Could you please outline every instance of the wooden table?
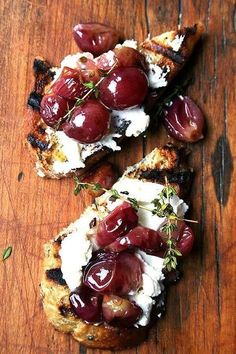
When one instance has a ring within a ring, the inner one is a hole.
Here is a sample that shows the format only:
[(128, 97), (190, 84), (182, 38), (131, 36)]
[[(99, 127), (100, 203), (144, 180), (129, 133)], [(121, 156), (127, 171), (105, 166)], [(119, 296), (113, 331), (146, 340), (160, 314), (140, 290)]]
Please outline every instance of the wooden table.
[[(189, 66), (189, 70), (195, 75), (195, 81), (188, 91), (189, 95), (199, 104), (206, 116), (208, 129), (205, 140), (190, 147), (193, 151), (191, 162), (197, 172), (192, 194), (193, 217), (199, 220), (196, 246), (192, 255), (184, 262), (184, 276), (181, 282), (169, 291), (166, 316), (151, 331), (148, 341), (137, 348), (122, 353), (154, 354), (159, 353), (173, 354), (216, 353), (236, 353), (235, 332), (236, 297), (235, 292), (235, 224), (236, 179), (233, 164), (236, 152), (235, 97), (234, 81), (236, 56), (235, 51), (235, 10), (233, 0), (178, 0), (129, 1), (95, 0), (0, 0), (1, 73), (0, 77), (1, 101), (0, 109), (1, 163), (1, 229), (0, 250), (12, 244), (13, 252), (10, 258), (0, 265), (0, 353), (32, 353), (36, 354), (54, 353), (101, 353), (81, 347), (69, 336), (56, 332), (47, 322), (40, 302), (39, 289), (42, 255), (42, 245), (66, 225), (77, 218), (88, 201), (73, 196), (73, 180), (45, 180), (37, 177), (30, 164), (22, 143), (23, 135), (23, 122), (27, 96), (33, 84), (32, 71), (32, 61), (36, 55), (43, 55), (56, 64), (67, 54), (76, 50), (71, 33), (72, 26), (78, 22), (87, 21), (107, 22), (122, 30), (127, 38), (134, 37), (141, 41), (148, 33), (152, 35), (173, 29), (180, 25), (190, 25), (200, 20), (206, 25), (206, 34)], [(142, 138), (135, 141), (135, 147), (129, 142), (122, 152), (110, 158), (123, 170), (126, 166), (134, 163), (153, 148), (168, 141), (166, 133), (161, 127), (152, 138), (148, 138), (144, 145)]]

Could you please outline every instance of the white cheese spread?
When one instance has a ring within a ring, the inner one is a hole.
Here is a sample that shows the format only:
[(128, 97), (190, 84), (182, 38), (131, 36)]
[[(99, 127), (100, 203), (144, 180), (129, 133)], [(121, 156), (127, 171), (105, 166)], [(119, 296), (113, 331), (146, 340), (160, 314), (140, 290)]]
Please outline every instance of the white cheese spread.
[(111, 114), (113, 119), (119, 122), (119, 121), (124, 122), (125, 120), (128, 124), (128, 127), (126, 128), (125, 135), (128, 137), (134, 136), (135, 137), (139, 136), (142, 133), (146, 130), (149, 125), (150, 121), (150, 116), (145, 113), (144, 110), (144, 106), (136, 108), (128, 109), (120, 111), (113, 110)]
[(134, 294), (130, 294), (129, 298), (137, 304), (144, 311), (139, 321), (134, 325), (139, 326), (145, 326), (149, 323), (152, 307), (155, 303), (155, 300), (152, 298), (161, 294), (163, 287), (162, 283), (164, 276), (162, 272), (164, 259), (159, 257), (149, 255), (144, 252), (139, 250), (136, 253), (138, 257), (142, 260), (144, 273), (142, 274), (143, 280), (142, 287)]
[(161, 67), (158, 65), (152, 63), (148, 63), (149, 67), (148, 74), (149, 84), (151, 88), (156, 89), (158, 88), (167, 86), (168, 82), (167, 80), (167, 76), (170, 71), (170, 67), (168, 66)]
[(98, 215), (92, 208), (88, 208), (84, 214), (74, 223), (71, 226), (70, 231), (66, 238), (64, 238), (61, 244), (61, 248), (59, 252), (61, 259), (61, 268), (63, 276), (67, 284), (71, 291), (73, 290), (81, 284), (82, 274), (82, 267), (87, 264), (92, 255), (92, 244), (89, 238), (89, 233), (91, 230), (90, 226), (90, 222)]
[(168, 38), (167, 44), (176, 52), (180, 51), (178, 50), (180, 49), (185, 37), (185, 35), (176, 35), (174, 39), (175, 40), (169, 40)]
[(136, 41), (133, 39), (128, 39), (130, 40), (126, 40), (121, 44), (117, 44), (115, 48), (128, 47), (132, 48), (137, 50), (138, 46), (137, 41)]

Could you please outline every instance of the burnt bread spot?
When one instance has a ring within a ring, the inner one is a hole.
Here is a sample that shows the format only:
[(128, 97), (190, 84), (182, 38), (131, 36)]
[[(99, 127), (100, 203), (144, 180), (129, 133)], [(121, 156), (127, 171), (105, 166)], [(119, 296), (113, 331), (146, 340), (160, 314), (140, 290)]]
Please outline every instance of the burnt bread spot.
[(230, 147), (228, 140), (226, 136), (223, 135), (219, 137), (216, 143), (215, 149), (211, 157), (211, 161), (212, 175), (213, 177), (216, 196), (219, 203), (224, 206), (226, 205), (228, 200), (230, 188), (231, 178), (233, 170), (233, 159)]
[(62, 272), (60, 268), (56, 268), (52, 269), (46, 270), (46, 277), (51, 280), (60, 285), (66, 285), (66, 281), (63, 279)]
[(51, 67), (51, 66), (48, 62), (41, 59), (36, 58), (35, 60), (34, 58), (33, 67), (34, 72), (37, 76), (37, 74), (46, 74), (49, 70)]
[(188, 169), (190, 170), (165, 170), (151, 169), (153, 170), (142, 171), (141, 176), (141, 178), (145, 178), (146, 180), (150, 180), (154, 182), (158, 182), (162, 184), (165, 184), (165, 178), (167, 177), (168, 182), (172, 184), (177, 184), (181, 187), (184, 188), (186, 195), (187, 193), (186, 187), (189, 190), (193, 180), (194, 174), (193, 170)]
[(27, 104), (34, 110), (35, 110), (39, 111), (40, 107), (41, 99), (42, 101), (42, 96), (41, 94), (36, 92), (37, 91), (32, 91), (29, 96), (28, 99)]
[(59, 308), (59, 310), (61, 314), (63, 317), (67, 317), (73, 315), (74, 315), (74, 314), (70, 306), (69, 305), (67, 306), (63, 304), (64, 305), (60, 305)]
[(42, 141), (38, 138), (32, 134), (29, 134), (27, 137), (27, 141), (30, 143), (33, 148), (38, 148), (41, 150), (39, 151), (44, 151), (48, 149), (48, 143), (43, 141)]

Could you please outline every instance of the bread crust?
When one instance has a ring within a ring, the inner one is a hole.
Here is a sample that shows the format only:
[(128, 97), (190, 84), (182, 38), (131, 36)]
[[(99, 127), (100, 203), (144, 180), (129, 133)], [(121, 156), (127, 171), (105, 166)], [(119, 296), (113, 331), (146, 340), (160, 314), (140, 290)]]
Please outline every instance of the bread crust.
[[(109, 349), (118, 349), (134, 346), (145, 340), (148, 331), (148, 327), (117, 328), (103, 323), (99, 325), (89, 324), (74, 315), (69, 302), (69, 295), (70, 291), (62, 277), (61, 266), (61, 259), (59, 253), (62, 241), (71, 231), (75, 229), (75, 225), (71, 224), (68, 228), (64, 229), (56, 238), (44, 246), (44, 256), (42, 280), (40, 285), (44, 309), (50, 323), (58, 330), (67, 333), (71, 333), (74, 338), (82, 344), (92, 348)], [(158, 183), (165, 183), (163, 175), (167, 176), (173, 175), (180, 170), (183, 172), (188, 171), (192, 174), (192, 169), (187, 169), (185, 162), (186, 155), (183, 150), (172, 145), (167, 145), (163, 147), (155, 149), (141, 161), (135, 165), (128, 168), (124, 175), (129, 176), (129, 178), (141, 179)], [(180, 183), (173, 183), (179, 192), (184, 191)], [(162, 171), (162, 176), (157, 175), (156, 171)], [(143, 175), (144, 172), (148, 172), (145, 178)], [(189, 181), (184, 183), (186, 191), (186, 185)], [(85, 213), (90, 207), (83, 212)]]
[[(40, 100), (44, 94), (53, 77), (53, 68), (47, 61), (42, 58), (36, 58), (33, 66), (35, 77), (35, 82), (34, 89), (31, 93), (28, 100), (29, 107), (26, 114), (26, 119), (27, 123), (25, 144), (30, 152), (31, 159), (35, 163), (37, 172), (41, 176), (59, 179), (65, 177), (70, 177), (75, 171), (77, 175), (82, 175), (88, 171), (93, 165), (113, 151), (105, 147), (94, 153), (86, 159), (84, 168), (80, 168), (66, 173), (56, 173), (52, 168), (52, 164), (53, 146), (48, 145), (46, 139), (46, 134), (42, 133), (46, 127), (40, 116), (39, 112)], [(185, 27), (176, 31), (172, 31), (164, 33), (151, 39), (146, 39), (139, 47), (140, 52), (144, 54), (147, 58), (151, 58), (152, 62), (163, 68), (168, 66), (170, 70), (167, 76), (167, 86), (150, 92), (150, 97), (147, 98), (147, 112), (150, 114), (154, 113), (157, 101), (168, 85), (182, 68), (189, 58), (196, 43), (199, 39), (204, 29), (203, 24), (197, 24), (192, 27)], [(184, 36), (183, 42), (177, 52), (172, 49), (169, 44), (176, 36)], [(118, 145), (126, 137), (121, 132), (121, 137), (116, 139)]]

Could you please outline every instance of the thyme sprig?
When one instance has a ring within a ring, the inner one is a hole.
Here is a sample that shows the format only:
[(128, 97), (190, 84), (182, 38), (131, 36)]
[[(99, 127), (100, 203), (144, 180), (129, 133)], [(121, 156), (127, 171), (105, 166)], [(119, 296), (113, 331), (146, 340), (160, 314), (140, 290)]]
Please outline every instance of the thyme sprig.
[(72, 114), (77, 107), (83, 104), (88, 97), (93, 93), (97, 99), (99, 95), (99, 90), (98, 88), (99, 86), (102, 82), (111, 72), (115, 67), (117, 64), (117, 62), (116, 61), (108, 71), (103, 73), (100, 70), (101, 74), (101, 77), (99, 81), (95, 84), (92, 81), (83, 83), (84, 86), (90, 90), (86, 92), (86, 94), (81, 98), (77, 98), (77, 99), (74, 105), (71, 109), (68, 109), (67, 113), (61, 118), (59, 120), (53, 129), (58, 130), (62, 122), (66, 121), (69, 122), (71, 118)]
[(138, 203), (137, 199), (126, 196), (126, 193), (119, 192), (115, 189), (111, 189), (109, 190), (103, 187), (98, 183), (81, 182), (79, 178), (76, 175), (74, 178), (75, 183), (74, 194), (77, 195), (83, 190), (90, 189), (96, 191), (102, 191), (106, 192), (110, 194), (110, 200), (115, 200), (119, 199), (123, 201), (129, 202), (135, 210), (142, 209), (150, 212), (154, 215), (156, 215), (161, 218), (165, 218), (166, 220), (162, 226), (160, 230), (162, 232), (162, 236), (165, 241), (167, 245), (167, 249), (164, 255), (164, 265), (168, 272), (172, 270), (177, 268), (177, 257), (180, 257), (182, 255), (180, 251), (176, 245), (176, 239), (173, 234), (177, 229), (177, 221), (186, 221), (194, 223), (198, 222), (194, 220), (190, 220), (178, 217), (170, 203), (170, 199), (177, 194), (175, 188), (168, 183), (167, 178), (165, 181), (165, 186), (155, 199), (151, 202), (155, 208), (151, 209), (143, 205)]

